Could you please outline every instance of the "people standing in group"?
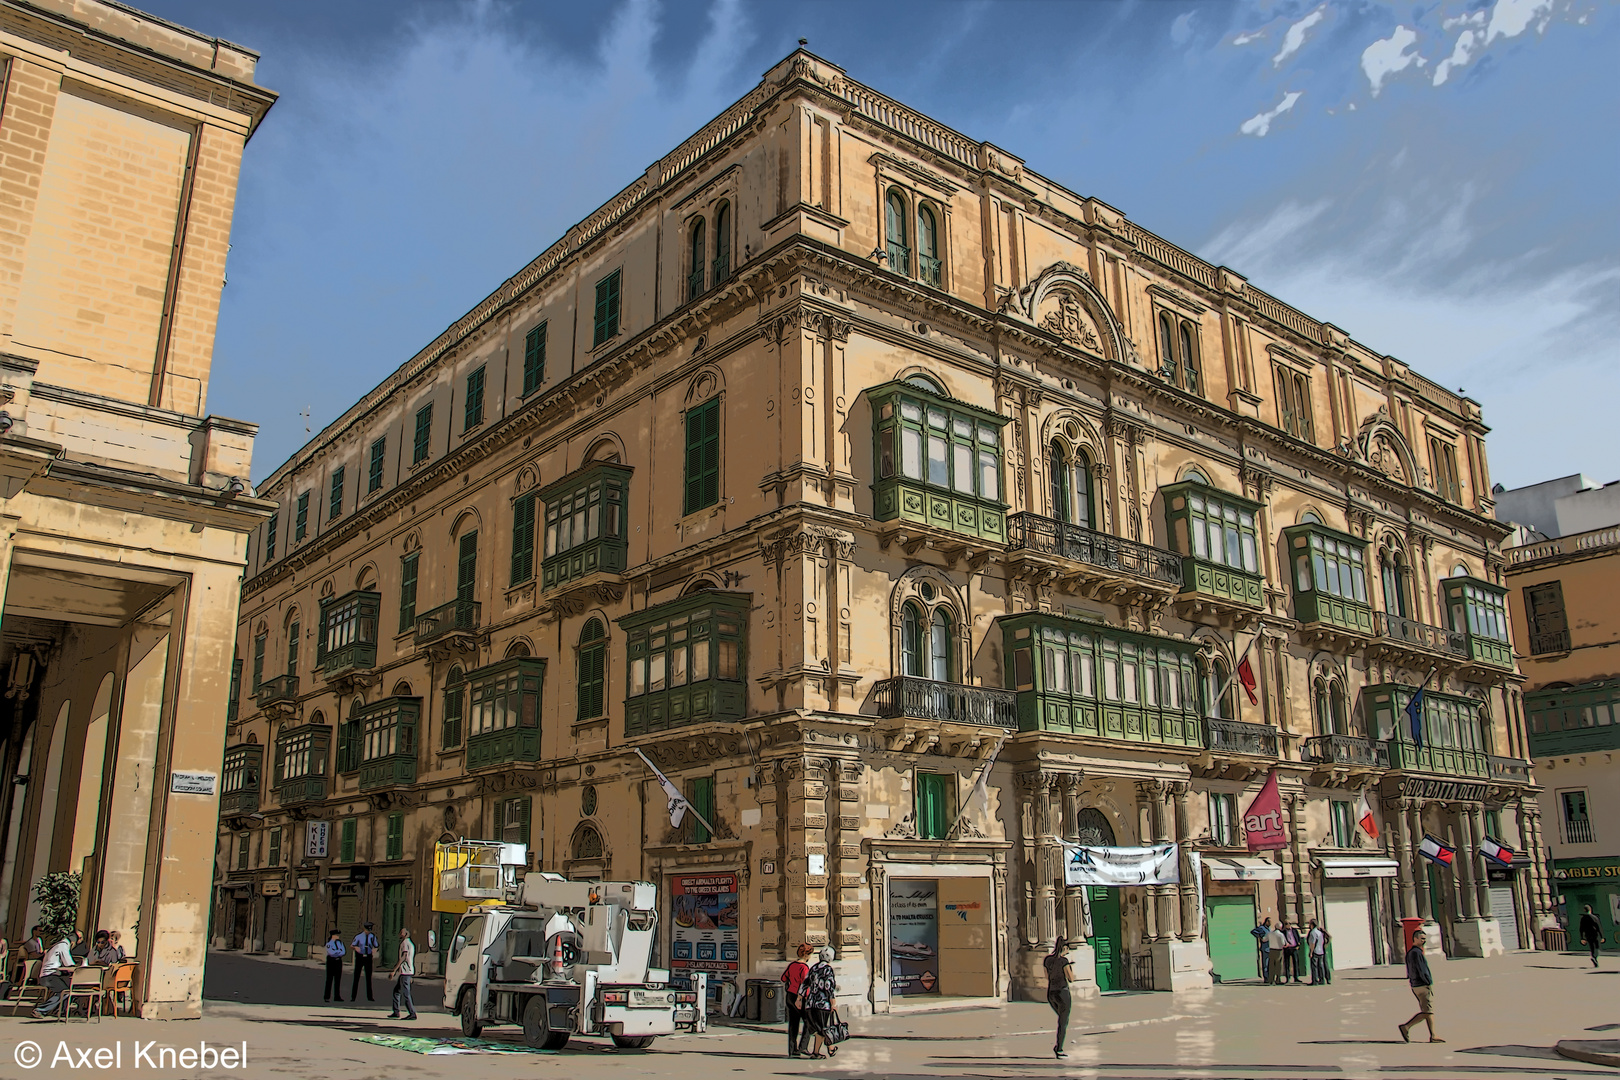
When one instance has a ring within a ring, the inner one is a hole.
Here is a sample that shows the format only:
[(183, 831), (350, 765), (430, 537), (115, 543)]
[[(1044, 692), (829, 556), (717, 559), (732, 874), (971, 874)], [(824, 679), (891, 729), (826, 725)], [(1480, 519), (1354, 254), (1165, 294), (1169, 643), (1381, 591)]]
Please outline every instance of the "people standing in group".
[(1300, 975), (1299, 949), (1302, 942), (1296, 926), (1284, 920), (1281, 927), (1285, 942), (1283, 954), (1283, 981), (1297, 983), (1301, 982)]
[(1056, 939), (1052, 952), (1043, 961), (1047, 979), (1047, 1001), (1056, 1014), (1056, 1032), (1054, 1052), (1056, 1058), (1063, 1059), (1067, 1057), (1064, 1047), (1072, 1006), (1070, 985), (1075, 978), (1068, 950), (1068, 941), (1061, 936)]
[(820, 950), (818, 962), (810, 967), (801, 986), (800, 996), (801, 1006), (806, 1012), (814, 1040), (811, 1050), (806, 1056), (814, 1058), (825, 1058), (836, 1054), (838, 1047), (827, 1039), (827, 1031), (836, 1008), (836, 978), (831, 963), (837, 954), (831, 946), (825, 946)]
[(353, 978), (351, 986), (351, 1001), (357, 1002), (362, 973), (364, 973), (367, 1001), (374, 1001), (372, 985), (373, 957), (379, 946), (378, 940), (373, 932), (374, 923), (366, 922), (362, 931), (351, 941), (354, 954)]
[(1599, 953), (1603, 940), (1601, 925), (1590, 905), (1585, 905), (1579, 921), (1579, 934), (1581, 942), (1589, 946), (1591, 962), (1594, 967), (1599, 967)]
[(1287, 943), (1287, 938), (1280, 926), (1270, 925), (1270, 920), (1266, 920), (1269, 927), (1268, 933), (1270, 966), (1268, 972), (1267, 982), (1275, 986), (1284, 982), (1283, 965)]
[(814, 947), (808, 943), (802, 943), (798, 946), (796, 959), (788, 965), (781, 978), (786, 988), (788, 1047), (788, 1057), (795, 1058), (803, 1056), (808, 1050), (804, 1044), (809, 1042), (810, 1033), (805, 1012), (799, 1005), (800, 996), (804, 981), (810, 970), (808, 959), (814, 952)]
[[(391, 973), (395, 980), (393, 990), (391, 1019), (417, 1020), (417, 1016), (412, 997), (411, 984), (414, 973), (414, 961), (415, 949), (408, 928), (402, 927), (399, 932), (399, 946), (397, 962)], [(406, 1011), (405, 1015), (401, 1015), (402, 1004)]]
[(70, 986), (72, 970), (77, 964), (72, 954), (69, 935), (53, 933), (54, 943), (46, 950), (40, 969), (39, 984), (46, 988), (50, 996), (33, 1011), (33, 1017), (43, 1019), (53, 1014), (62, 1004), (63, 998)]
[(1405, 956), (1406, 973), (1410, 987), (1419, 1006), (1418, 1011), (1413, 1017), (1398, 1026), (1403, 1041), (1410, 1042), (1410, 1029), (1422, 1021), (1426, 1023), (1431, 1043), (1446, 1041), (1435, 1035), (1433, 1007), (1433, 980), (1424, 952), (1426, 936), (1421, 930), (1413, 933), (1412, 944)]
[(1270, 983), (1270, 941), (1271, 919), (1267, 916), (1262, 922), (1251, 930), (1251, 935), (1257, 939), (1260, 952), (1260, 977), (1265, 983)]
[(343, 969), (343, 960), (346, 950), (341, 938), (341, 933), (337, 928), (329, 929), (328, 937), (325, 947), (325, 968), (326, 976), (323, 991), (323, 1002), (335, 999), (337, 1003), (342, 1003), (341, 990), (341, 980)]
[(1328, 970), (1326, 948), (1328, 937), (1327, 931), (1319, 925), (1315, 919), (1308, 921), (1308, 930), (1305, 941), (1305, 946), (1308, 952), (1310, 969), (1310, 985), (1325, 985), (1331, 983), (1331, 974)]

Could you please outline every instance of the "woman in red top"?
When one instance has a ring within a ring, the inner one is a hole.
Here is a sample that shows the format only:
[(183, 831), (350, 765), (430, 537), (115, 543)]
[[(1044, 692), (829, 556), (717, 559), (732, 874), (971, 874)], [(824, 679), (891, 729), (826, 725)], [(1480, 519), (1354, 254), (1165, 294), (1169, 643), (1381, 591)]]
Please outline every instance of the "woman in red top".
[(803, 1041), (808, 1042), (810, 1033), (803, 1009), (797, 1004), (803, 981), (810, 970), (806, 959), (815, 951), (809, 943), (802, 943), (797, 948), (797, 959), (788, 965), (781, 978), (786, 985), (787, 995), (787, 1014), (789, 1058), (801, 1057), (808, 1049), (801, 1045), (801, 1028), (804, 1036)]

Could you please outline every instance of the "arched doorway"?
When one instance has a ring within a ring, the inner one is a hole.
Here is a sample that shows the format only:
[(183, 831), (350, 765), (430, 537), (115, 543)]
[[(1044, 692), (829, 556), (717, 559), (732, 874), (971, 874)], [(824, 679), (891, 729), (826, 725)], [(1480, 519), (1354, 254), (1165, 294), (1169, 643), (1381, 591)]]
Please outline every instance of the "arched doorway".
[[(1084, 886), (1084, 895), (1089, 913), (1089, 932), (1085, 941), (1094, 949), (1095, 975), (1099, 991), (1124, 990), (1124, 962), (1121, 890), (1115, 887), (1097, 886)], [(1090, 847), (1112, 847), (1116, 844), (1114, 830), (1106, 815), (1095, 807), (1085, 807), (1077, 813), (1075, 826), (1077, 843)]]

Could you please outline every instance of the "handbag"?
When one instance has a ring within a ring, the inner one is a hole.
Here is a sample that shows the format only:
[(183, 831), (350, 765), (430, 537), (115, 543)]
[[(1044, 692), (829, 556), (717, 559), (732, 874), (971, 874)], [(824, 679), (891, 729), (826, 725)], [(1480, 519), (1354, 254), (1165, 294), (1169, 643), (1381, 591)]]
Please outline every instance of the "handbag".
[(836, 1009), (831, 1020), (825, 1027), (823, 1034), (825, 1042), (831, 1045), (837, 1045), (847, 1040), (850, 1036), (847, 1022), (842, 1021)]

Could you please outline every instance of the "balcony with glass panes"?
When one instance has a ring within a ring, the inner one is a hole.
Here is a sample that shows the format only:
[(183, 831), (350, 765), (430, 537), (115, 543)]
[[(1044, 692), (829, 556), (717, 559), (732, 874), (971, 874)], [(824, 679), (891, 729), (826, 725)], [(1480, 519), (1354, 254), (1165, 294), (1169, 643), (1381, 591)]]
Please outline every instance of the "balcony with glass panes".
[(1292, 566), (1296, 618), (1305, 626), (1335, 629), (1369, 637), (1373, 631), (1372, 611), (1368, 598), (1365, 563), (1366, 542), (1354, 536), (1316, 524), (1303, 524), (1284, 529), (1285, 544)]
[(550, 590), (597, 573), (622, 573), (627, 564), (628, 545), (625, 501), (632, 469), (616, 463), (600, 462), (589, 466), (543, 489), (538, 495), (544, 507), (544, 543), (541, 569), (542, 589)]
[(353, 714), (360, 742), (358, 758), (358, 789), (368, 791), (414, 783), (417, 775), (417, 732), (419, 728), (422, 698), (417, 697), (387, 697), (367, 705)]
[(353, 671), (368, 671), (376, 666), (379, 617), (381, 597), (379, 592), (359, 590), (322, 601), (320, 611), (320, 631), (317, 643), (317, 664), (329, 679)]
[(1390, 770), (1465, 777), (1490, 778), (1489, 720), (1485, 702), (1477, 699), (1425, 689), (1421, 709), (1422, 742), (1415, 739), (1406, 709), (1417, 688), (1405, 684), (1375, 684), (1363, 688), (1363, 704), (1373, 732), (1385, 746)]
[(1002, 497), (1002, 427), (1010, 421), (1007, 417), (928, 392), (909, 382), (891, 382), (867, 391), (873, 409), (876, 473), (873, 516), (880, 522), (912, 522), (995, 543), (1004, 542), (1006, 505)]
[(1532, 756), (1537, 758), (1620, 751), (1620, 680), (1597, 680), (1574, 685), (1525, 693), (1523, 700), (1527, 718), (1529, 748)]
[(546, 663), (543, 659), (523, 657), (510, 659), (469, 672), (465, 676), (468, 702), (466, 716), (466, 763), (470, 770), (511, 763), (538, 761), (540, 754), (540, 711)]
[(1204, 733), (1197, 683), (1196, 647), (1189, 643), (1065, 617), (1033, 612), (999, 618), (1010, 689), (1017, 693), (1018, 729), (1047, 731), (1176, 748), (1203, 748)]
[(230, 747), (225, 752), (221, 772), (219, 812), (221, 816), (244, 815), (256, 812), (260, 804), (263, 746), (254, 743)]
[(631, 737), (703, 723), (738, 721), (746, 715), (746, 639), (751, 595), (706, 590), (619, 619), (618, 624), (626, 634), (627, 678), (624, 731)]
[(1261, 609), (1264, 597), (1264, 578), (1259, 567), (1257, 522), (1260, 505), (1192, 480), (1161, 488), (1171, 548), (1182, 555), (1182, 595), (1202, 597), (1243, 608)]
[(1440, 581), (1452, 630), (1465, 634), (1469, 659), (1475, 663), (1505, 670), (1512, 670), (1514, 660), (1508, 621), (1505, 589), (1488, 581), (1468, 576), (1456, 576)]
[(284, 728), (278, 737), (276, 747), (275, 780), (278, 801), (283, 807), (323, 801), (328, 791), (328, 760), (332, 731), (330, 725), (309, 725)]

